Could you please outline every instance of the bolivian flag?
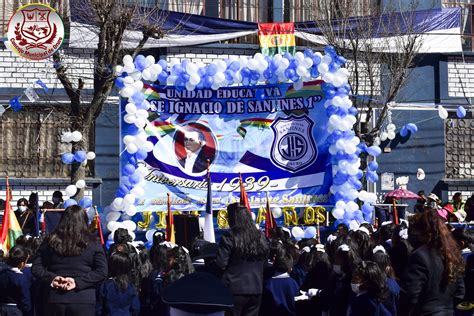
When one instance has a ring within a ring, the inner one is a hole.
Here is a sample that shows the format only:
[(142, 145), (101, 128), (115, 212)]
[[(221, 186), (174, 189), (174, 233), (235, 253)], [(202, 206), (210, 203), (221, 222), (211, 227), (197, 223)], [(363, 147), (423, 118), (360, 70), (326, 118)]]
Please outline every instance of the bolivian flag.
[(1, 231), (0, 239), (0, 243), (3, 250), (6, 251), (15, 246), (16, 239), (23, 234), (22, 230), (14, 213), (12, 209), (10, 204), (11, 198), (11, 193), (9, 188), (8, 177), (6, 179), (6, 199), (3, 220)]
[(295, 54), (295, 46), (294, 23), (290, 22), (290, 23), (258, 23), (259, 31), (259, 38), (261, 50), (262, 54), (272, 56), (278, 53), (282, 54), (288, 52), (293, 55)]

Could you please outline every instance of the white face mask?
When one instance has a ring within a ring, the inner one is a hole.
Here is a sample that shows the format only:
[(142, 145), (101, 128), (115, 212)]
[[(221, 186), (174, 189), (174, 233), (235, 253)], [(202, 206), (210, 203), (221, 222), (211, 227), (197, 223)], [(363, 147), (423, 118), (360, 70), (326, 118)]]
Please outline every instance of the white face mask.
[(23, 212), (27, 210), (27, 206), (22, 206), (24, 205), (20, 206), (19, 205), (19, 209), (22, 213)]
[(356, 294), (358, 294), (362, 291), (360, 289), (361, 283), (351, 283), (351, 287), (352, 291)]
[(337, 274), (343, 274), (342, 269), (340, 265), (333, 265), (333, 271)]

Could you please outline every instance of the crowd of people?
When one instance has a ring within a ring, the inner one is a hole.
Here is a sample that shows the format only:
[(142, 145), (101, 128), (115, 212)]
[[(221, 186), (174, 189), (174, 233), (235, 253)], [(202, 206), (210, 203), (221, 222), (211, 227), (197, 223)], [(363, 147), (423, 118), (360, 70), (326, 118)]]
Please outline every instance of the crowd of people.
[[(282, 227), (277, 227), (268, 238), (256, 227), (248, 210), (238, 203), (228, 205), (228, 218), (230, 229), (223, 234), (218, 244), (197, 240), (189, 249), (166, 242), (162, 232), (155, 232), (152, 249), (148, 250), (142, 244), (134, 242), (126, 229), (117, 229), (114, 234), (114, 244), (106, 251), (90, 226), (86, 212), (80, 206), (71, 206), (64, 211), (57, 227), (52, 233), (36, 237), (21, 236), (7, 254), (3, 252), (0, 267), (0, 315), (190, 315), (207, 313), (233, 315), (327, 315), (334, 316), (361, 315), (449, 315), (466, 313), (471, 316), (474, 306), (474, 257), (471, 253), (474, 242), (474, 234), (466, 227), (454, 228), (447, 224), (437, 210), (429, 206), (399, 224), (384, 222), (376, 228), (365, 222), (356, 230), (350, 230), (341, 223), (323, 244), (313, 238), (294, 241)], [(223, 303), (227, 293), (232, 302)], [(182, 289), (195, 289), (191, 293)]]

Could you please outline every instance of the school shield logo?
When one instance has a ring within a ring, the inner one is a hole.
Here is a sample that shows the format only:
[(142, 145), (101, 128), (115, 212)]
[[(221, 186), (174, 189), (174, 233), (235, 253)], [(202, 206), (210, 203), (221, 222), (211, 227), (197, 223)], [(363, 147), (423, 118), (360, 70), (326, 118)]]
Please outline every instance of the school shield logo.
[(274, 136), (274, 140), (272, 144), (271, 159), (274, 164), (281, 168), (292, 172), (296, 172), (304, 169), (310, 165), (317, 157), (317, 149), (315, 144), (312, 130), (314, 124), (312, 120), (306, 115), (298, 117), (291, 115), (290, 117), (284, 118), (277, 118), (271, 126)]
[(23, 18), (23, 22), (20, 29), (22, 35), (26, 38), (32, 41), (37, 42), (42, 40), (50, 36), (51, 32), (51, 27), (49, 19), (50, 10), (45, 10), (37, 8), (28, 10), (26, 9), (21, 11)]

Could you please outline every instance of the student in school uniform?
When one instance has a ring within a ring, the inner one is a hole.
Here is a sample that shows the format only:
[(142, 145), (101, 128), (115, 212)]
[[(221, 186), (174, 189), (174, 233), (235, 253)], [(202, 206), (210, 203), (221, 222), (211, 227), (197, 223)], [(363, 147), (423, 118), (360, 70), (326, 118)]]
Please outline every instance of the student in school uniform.
[(275, 275), (265, 281), (262, 299), (262, 304), (260, 312), (260, 315), (271, 315), (292, 316), (296, 315), (295, 302), (295, 298), (299, 293), (299, 286), (295, 280), (289, 275), (293, 265), (293, 259), (288, 253), (283, 253), (276, 257), (273, 266), (275, 271)]
[(133, 284), (131, 283), (130, 272), (132, 264), (130, 257), (124, 253), (118, 252), (112, 254), (109, 258), (109, 278), (101, 284), (97, 291), (96, 316), (111, 316), (115, 315), (119, 316), (137, 316), (140, 310), (140, 303), (137, 291)]
[(36, 257), (33, 261), (32, 271), (34, 276), (48, 285), (47, 292), (46, 315), (89, 316), (95, 315), (96, 293), (96, 288), (107, 276), (107, 260), (103, 249), (96, 237), (88, 233), (88, 215), (82, 207), (74, 205), (66, 209), (55, 231), (47, 237), (41, 246)]
[(8, 267), (2, 266), (0, 273), (0, 315), (11, 316), (29, 315), (32, 309), (30, 290), (30, 283), (25, 274), (21, 271), (26, 264), (28, 257), (28, 253), (22, 246), (17, 246), (10, 249), (9, 255), (7, 261)]
[(374, 316), (396, 316), (382, 303), (388, 298), (388, 291), (386, 277), (384, 273), (375, 262), (369, 261), (362, 261), (354, 271), (351, 282), (351, 287), (353, 294), (347, 315), (352, 316), (369, 315)]

